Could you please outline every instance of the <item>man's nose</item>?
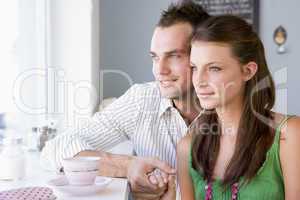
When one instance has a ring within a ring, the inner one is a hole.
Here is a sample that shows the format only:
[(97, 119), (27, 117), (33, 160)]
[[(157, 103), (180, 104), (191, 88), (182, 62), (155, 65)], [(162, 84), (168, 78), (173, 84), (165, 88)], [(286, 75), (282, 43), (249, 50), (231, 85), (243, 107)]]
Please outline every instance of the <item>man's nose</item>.
[(166, 74), (170, 73), (170, 68), (167, 61), (164, 59), (160, 59), (157, 63), (156, 70), (157, 74)]

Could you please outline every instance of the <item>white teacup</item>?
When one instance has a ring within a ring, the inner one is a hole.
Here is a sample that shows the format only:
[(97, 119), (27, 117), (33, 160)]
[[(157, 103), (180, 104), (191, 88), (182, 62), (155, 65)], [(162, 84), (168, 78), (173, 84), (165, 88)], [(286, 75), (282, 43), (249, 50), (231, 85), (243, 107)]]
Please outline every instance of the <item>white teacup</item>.
[(74, 157), (72, 158), (62, 159), (62, 163), (64, 170), (65, 174), (69, 182), (69, 184), (74, 185), (89, 185), (94, 184), (95, 179), (98, 173), (99, 166), (99, 162), (100, 158), (98, 157)]

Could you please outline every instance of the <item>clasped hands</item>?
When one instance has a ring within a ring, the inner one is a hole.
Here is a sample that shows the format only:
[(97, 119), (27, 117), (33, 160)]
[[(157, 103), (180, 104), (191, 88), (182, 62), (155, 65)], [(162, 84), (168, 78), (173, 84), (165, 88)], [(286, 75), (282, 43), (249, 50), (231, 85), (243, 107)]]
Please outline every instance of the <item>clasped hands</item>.
[(135, 200), (176, 200), (176, 170), (171, 168), (168, 164), (156, 158), (141, 158), (135, 157), (128, 166), (127, 177), (130, 185), (131, 191)]

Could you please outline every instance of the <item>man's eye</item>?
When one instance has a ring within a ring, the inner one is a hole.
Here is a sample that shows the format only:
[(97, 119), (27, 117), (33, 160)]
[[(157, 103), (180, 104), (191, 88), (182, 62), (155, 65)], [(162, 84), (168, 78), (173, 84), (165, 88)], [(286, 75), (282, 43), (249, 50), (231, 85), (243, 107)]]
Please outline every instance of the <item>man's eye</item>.
[(154, 61), (157, 61), (158, 59), (158, 57), (153, 55), (151, 55), (151, 59)]
[(175, 58), (180, 58), (182, 56), (178, 54), (171, 54), (170, 57)]
[(190, 67), (192, 71), (196, 71), (197, 69), (197, 67), (193, 65), (190, 65)]

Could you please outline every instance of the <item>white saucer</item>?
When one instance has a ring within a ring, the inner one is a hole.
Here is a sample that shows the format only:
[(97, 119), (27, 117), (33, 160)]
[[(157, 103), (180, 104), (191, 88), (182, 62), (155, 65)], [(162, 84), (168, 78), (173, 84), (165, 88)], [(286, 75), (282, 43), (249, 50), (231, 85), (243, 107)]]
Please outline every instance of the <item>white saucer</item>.
[(76, 185), (70, 185), (68, 182), (67, 178), (65, 176), (61, 176), (54, 179), (52, 179), (47, 182), (49, 185), (54, 187), (54, 189), (58, 191), (69, 195), (78, 196), (82, 196), (93, 195), (105, 188), (112, 180), (112, 179), (107, 177), (97, 176), (94, 184), (92, 185), (84, 185), (80, 186)]

